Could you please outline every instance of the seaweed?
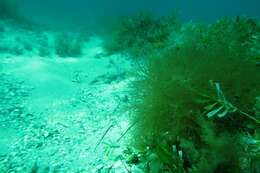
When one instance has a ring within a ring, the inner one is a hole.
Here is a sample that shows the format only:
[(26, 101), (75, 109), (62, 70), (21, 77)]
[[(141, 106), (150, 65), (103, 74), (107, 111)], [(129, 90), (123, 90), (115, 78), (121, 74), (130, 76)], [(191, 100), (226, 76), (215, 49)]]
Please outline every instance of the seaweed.
[(0, 18), (13, 18), (18, 16), (18, 11), (17, 0), (1, 0), (0, 3)]
[(57, 35), (57, 37), (55, 39), (55, 48), (56, 54), (60, 56), (61, 57), (78, 57), (82, 55), (82, 51), (83, 39), (79, 36), (81, 35), (77, 35), (70, 33), (64, 33)]
[[(250, 133), (248, 129), (253, 126), (255, 130), (259, 128), (259, 117), (255, 112), (257, 105), (255, 101), (260, 92), (260, 69), (254, 62), (260, 54), (256, 51), (252, 51), (252, 47), (259, 46), (251, 39), (259, 34), (259, 23), (253, 19), (237, 17), (233, 19), (221, 19), (214, 24), (210, 25), (189, 24), (183, 25), (179, 32), (174, 30), (165, 43), (165, 48), (146, 56), (142, 64), (137, 64), (137, 78), (133, 85), (133, 96), (132, 107), (133, 112), (132, 121), (137, 122), (133, 136), (132, 144), (137, 150), (144, 152), (149, 148), (150, 153), (156, 154), (165, 172), (186, 172), (213, 173), (222, 172), (227, 173), (243, 171), (240, 161), (250, 156), (244, 150), (244, 145), (240, 138), (245, 133)], [(177, 150), (177, 156), (172, 153)]]
[(156, 17), (149, 13), (143, 12), (133, 16), (129, 16), (120, 18), (115, 26), (112, 31), (108, 33), (104, 43), (104, 47), (108, 54), (118, 53), (126, 53), (131, 55), (131, 57), (137, 57), (149, 54), (151, 51), (163, 48), (167, 39), (169, 38), (170, 33), (174, 30), (179, 28), (179, 26), (176, 15), (175, 13), (170, 16), (164, 17)]

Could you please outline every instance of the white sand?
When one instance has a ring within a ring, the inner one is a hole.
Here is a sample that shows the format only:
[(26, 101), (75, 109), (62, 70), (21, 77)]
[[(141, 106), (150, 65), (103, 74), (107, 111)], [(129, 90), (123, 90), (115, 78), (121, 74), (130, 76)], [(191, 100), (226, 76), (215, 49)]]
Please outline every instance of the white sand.
[[(8, 26), (2, 34), (3, 39), (0, 43), (0, 47), (5, 47), (1, 53), (2, 55), (0, 67), (2, 67), (2, 72), (14, 78), (13, 83), (17, 81), (22, 81), (22, 84), (15, 84), (21, 87), (27, 88), (29, 96), (22, 98), (24, 114), (13, 114), (21, 118), (8, 119), (0, 125), (0, 171), (23, 172), (29, 172), (33, 169), (37, 168), (39, 172), (47, 172), (46, 169), (50, 172), (84, 172), (88, 173), (93, 172), (107, 172), (111, 168), (110, 172), (124, 172), (126, 171), (119, 157), (122, 153), (122, 150), (126, 148), (128, 133), (119, 143), (117, 140), (130, 124), (127, 119), (129, 111), (124, 108), (129, 99), (128, 92), (130, 80), (127, 72), (132, 68), (127, 58), (120, 55), (107, 56), (103, 53), (102, 42), (98, 37), (92, 37), (85, 42), (82, 56), (77, 58), (70, 57), (64, 58), (58, 57), (51, 48), (53, 48), (50, 43), (50, 55), (46, 57), (38, 56), (39, 42), (40, 37), (47, 37), (52, 40), (52, 33), (44, 32), (44, 36), (40, 33), (16, 29)], [(18, 48), (24, 40), (29, 42), (32, 51), (22, 50), (20, 54), (13, 55), (14, 49)], [(107, 130), (108, 132), (102, 141), (99, 141)], [(20, 41), (13, 41), (18, 37)]]

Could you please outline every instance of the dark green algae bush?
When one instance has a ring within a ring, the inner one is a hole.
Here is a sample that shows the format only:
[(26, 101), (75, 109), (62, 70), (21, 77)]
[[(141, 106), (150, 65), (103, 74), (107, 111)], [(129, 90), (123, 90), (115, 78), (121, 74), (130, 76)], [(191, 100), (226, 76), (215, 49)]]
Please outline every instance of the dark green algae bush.
[(220, 19), (213, 24), (207, 25), (192, 23), (181, 24), (174, 16), (158, 18), (145, 14), (141, 14), (136, 17), (122, 19), (112, 36), (106, 40), (105, 47), (108, 53), (125, 53), (132, 57), (137, 69), (136, 78), (132, 87), (132, 100), (131, 105), (133, 112), (131, 119), (133, 124), (133, 136), (131, 144), (135, 150), (135, 161), (128, 161), (129, 165), (134, 164), (141, 166), (144, 172), (151, 173), (163, 172), (178, 173), (190, 172), (195, 173), (259, 173), (260, 157), (260, 140), (259, 136), (260, 118), (259, 112), (260, 98), (260, 25), (258, 20), (246, 17), (224, 18)]
[(0, 18), (7, 17), (12, 17), (17, 16), (18, 12), (17, 5), (17, 1), (15, 0), (1, 0), (0, 3)]

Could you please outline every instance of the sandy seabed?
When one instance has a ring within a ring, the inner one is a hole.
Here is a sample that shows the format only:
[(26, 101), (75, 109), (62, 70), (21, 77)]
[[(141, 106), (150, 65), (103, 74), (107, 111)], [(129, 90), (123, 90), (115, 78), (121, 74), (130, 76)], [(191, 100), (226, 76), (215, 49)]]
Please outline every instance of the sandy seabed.
[[(129, 125), (128, 118), (129, 111), (125, 107), (130, 99), (128, 94), (130, 79), (128, 72), (131, 68), (131, 62), (121, 55), (115, 55), (107, 56), (103, 53), (102, 40), (94, 35), (84, 41), (83, 52), (80, 57), (70, 57), (62, 58), (55, 54), (54, 47), (51, 43), (56, 33), (42, 30), (29, 30), (1, 21), (0, 26), (0, 77), (1, 81), (0, 86), (0, 172), (20, 173), (35, 172), (45, 173), (54, 172), (89, 172), (125, 172), (125, 166), (120, 156), (127, 145), (128, 134), (118, 141)], [(44, 56), (40, 55), (44, 48)]]

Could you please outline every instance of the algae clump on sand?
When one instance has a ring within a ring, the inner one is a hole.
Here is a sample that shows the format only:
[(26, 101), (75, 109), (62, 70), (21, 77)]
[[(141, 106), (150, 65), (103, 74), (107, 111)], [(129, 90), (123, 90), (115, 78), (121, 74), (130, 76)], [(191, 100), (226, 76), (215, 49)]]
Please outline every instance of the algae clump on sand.
[[(137, 79), (133, 85), (133, 99), (132, 104), (133, 112), (132, 121), (137, 124), (134, 129), (132, 145), (141, 153), (143, 160), (143, 169), (147, 172), (164, 172), (176, 172), (221, 173), (242, 172), (250, 169), (250, 161), (251, 156), (260, 154), (246, 151), (247, 143), (241, 139), (248, 134), (254, 138), (260, 125), (260, 117), (255, 112), (255, 100), (260, 94), (260, 69), (257, 65), (260, 53), (256, 51), (260, 43), (260, 26), (257, 20), (244, 17), (224, 18), (211, 25), (204, 25), (191, 23), (185, 24), (177, 24), (175, 29), (167, 30), (167, 37), (159, 41), (162, 46), (158, 49), (149, 49), (149, 54), (144, 53), (142, 59), (137, 60)], [(131, 53), (133, 47), (132, 40), (128, 40), (127, 34), (121, 44), (125, 51), (128, 44)], [(142, 47), (154, 48), (154, 43), (145, 40)], [(148, 29), (150, 35), (155, 34)], [(174, 28), (172, 22), (170, 28)], [(157, 165), (156, 169), (151, 165)]]
[(179, 24), (178, 24), (176, 15), (174, 12), (172, 15), (163, 17), (156, 17), (152, 14), (143, 12), (138, 14), (135, 16), (128, 17), (124, 17), (120, 18), (116, 24), (112, 27), (112, 31), (109, 31), (108, 36), (105, 36), (104, 48), (109, 54), (121, 52), (128, 54), (133, 57), (137, 57), (150, 54), (151, 51), (155, 49), (160, 49), (165, 47), (165, 43), (168, 39), (171, 32), (175, 30), (179, 29)]
[(4, 18), (8, 17), (8, 18), (12, 17), (10, 18), (17, 17), (18, 15), (18, 10), (17, 1), (15, 0), (1, 0), (0, 3), (0, 18), (1, 18), (5, 17)]

